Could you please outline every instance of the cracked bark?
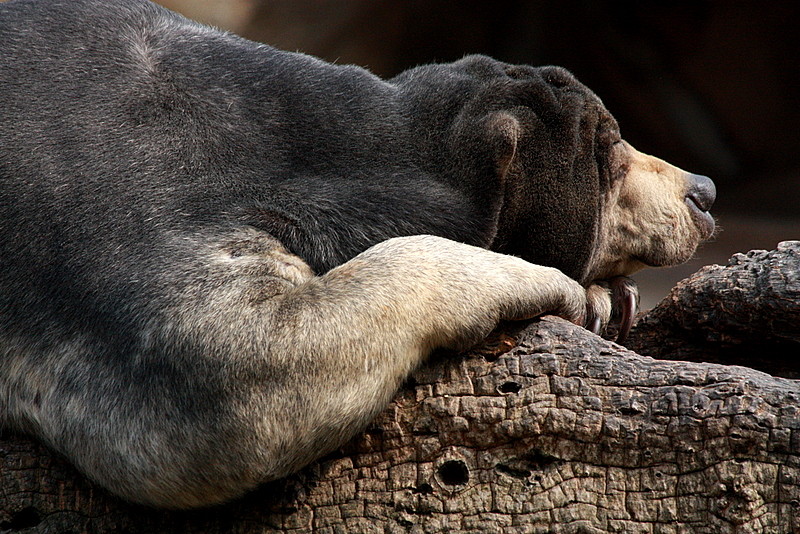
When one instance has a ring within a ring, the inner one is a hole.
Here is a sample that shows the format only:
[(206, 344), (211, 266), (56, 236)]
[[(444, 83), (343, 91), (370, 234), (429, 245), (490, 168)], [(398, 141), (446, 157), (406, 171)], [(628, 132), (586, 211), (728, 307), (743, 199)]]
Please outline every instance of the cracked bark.
[(800, 358), (797, 353), (800, 342), (800, 241), (788, 241), (779, 244), (777, 249), (772, 251), (759, 250), (734, 255), (726, 266), (710, 265), (678, 284), (656, 308), (641, 318), (626, 344), (630, 349), (659, 358), (739, 364), (759, 369), (780, 376), (800, 379)]
[[(594, 532), (689, 533), (800, 532), (800, 382), (741, 367), (698, 362), (653, 360), (555, 318), (545, 318), (524, 328), (507, 324), (482, 347), (462, 355), (440, 355), (417, 373), (380, 417), (343, 449), (287, 479), (268, 484), (235, 503), (190, 513), (156, 511), (118, 501), (77, 474), (67, 463), (33, 441), (11, 436), (0, 437), (0, 532), (201, 532), (205, 533), (298, 532)], [(726, 361), (726, 355), (797, 377), (799, 366), (786, 357), (800, 346), (800, 242), (782, 243), (776, 251), (736, 255), (726, 267), (710, 266), (678, 285), (658, 307), (640, 319), (629, 341), (640, 352), (659, 356)]]

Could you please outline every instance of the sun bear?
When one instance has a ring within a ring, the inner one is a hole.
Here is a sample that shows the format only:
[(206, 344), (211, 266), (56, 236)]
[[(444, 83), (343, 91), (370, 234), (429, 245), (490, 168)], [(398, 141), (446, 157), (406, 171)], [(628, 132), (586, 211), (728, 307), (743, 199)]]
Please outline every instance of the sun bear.
[(521, 320), (552, 312), (600, 331), (618, 303), (629, 326), (634, 294), (627, 276), (644, 267), (683, 263), (713, 230), (714, 183), (639, 152), (621, 139), (617, 122), (591, 91), (562, 68), (509, 65), (480, 55), (451, 63), (420, 66), (385, 81), (358, 67), (330, 64), (302, 54), (284, 52), (203, 26), (143, 0), (73, 0), (66, 2), (14, 0), (0, 5), (0, 419), (3, 426), (34, 435), (109, 490), (131, 501), (175, 509), (203, 506), (231, 499), (263, 482), (293, 472), (348, 440), (384, 408), (407, 376), (437, 347), (463, 349), (485, 337), (501, 320)]

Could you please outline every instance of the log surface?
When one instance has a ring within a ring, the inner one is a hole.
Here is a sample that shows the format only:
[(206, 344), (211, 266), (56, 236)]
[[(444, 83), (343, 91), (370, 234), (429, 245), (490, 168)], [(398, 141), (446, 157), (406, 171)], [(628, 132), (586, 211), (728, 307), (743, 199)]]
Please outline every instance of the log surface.
[(659, 305), (639, 319), (625, 345), (633, 350), (659, 358), (734, 363), (763, 370), (776, 375), (800, 379), (800, 241), (784, 241), (773, 251), (758, 250), (734, 255), (725, 266), (715, 265), (706, 266), (690, 277), (678, 283)]

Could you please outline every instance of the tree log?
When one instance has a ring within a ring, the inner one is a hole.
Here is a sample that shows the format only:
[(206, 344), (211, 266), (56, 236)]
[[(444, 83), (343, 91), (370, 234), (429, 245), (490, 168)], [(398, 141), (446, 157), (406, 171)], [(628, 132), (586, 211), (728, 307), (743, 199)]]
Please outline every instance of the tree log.
[[(694, 533), (800, 532), (800, 383), (747, 368), (707, 363), (656, 360), (635, 353), (562, 320), (549, 317), (525, 326), (504, 325), (482, 346), (462, 355), (438, 355), (414, 376), (377, 420), (344, 448), (288, 478), (268, 484), (236, 502), (204, 510), (184, 512), (159, 511), (122, 502), (80, 476), (69, 464), (36, 442), (17, 436), (0, 436), (0, 532), (55, 533), (147, 532), (224, 533), (304, 532), (337, 533), (579, 532)], [(726, 267), (708, 267), (678, 286), (660, 306), (640, 319), (631, 339), (639, 349), (666, 357), (690, 355), (700, 359), (706, 350), (720, 360), (729, 351), (743, 354), (756, 346), (759, 361), (780, 361), (800, 340), (798, 307), (800, 243), (782, 243), (777, 251), (736, 255)]]
[(784, 377), (800, 378), (800, 241), (784, 241), (773, 251), (758, 250), (734, 255), (725, 267), (717, 265), (706, 266), (690, 277), (678, 283), (668, 296), (655, 308), (639, 319), (625, 345), (638, 353), (665, 359), (714, 362), (743, 365)]

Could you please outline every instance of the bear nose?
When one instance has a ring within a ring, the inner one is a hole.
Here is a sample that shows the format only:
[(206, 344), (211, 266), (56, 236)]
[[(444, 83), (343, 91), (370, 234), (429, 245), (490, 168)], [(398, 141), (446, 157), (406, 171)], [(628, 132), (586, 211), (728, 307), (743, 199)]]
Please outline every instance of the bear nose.
[(692, 201), (695, 205), (703, 211), (709, 211), (711, 208), (716, 198), (716, 188), (714, 182), (706, 176), (690, 174), (687, 180), (689, 185), (687, 190), (686, 197)]

